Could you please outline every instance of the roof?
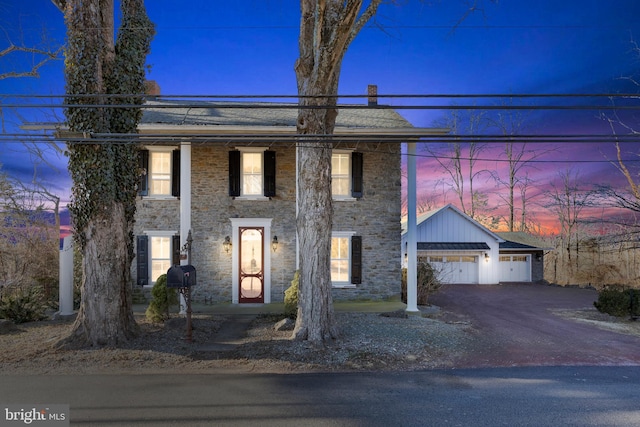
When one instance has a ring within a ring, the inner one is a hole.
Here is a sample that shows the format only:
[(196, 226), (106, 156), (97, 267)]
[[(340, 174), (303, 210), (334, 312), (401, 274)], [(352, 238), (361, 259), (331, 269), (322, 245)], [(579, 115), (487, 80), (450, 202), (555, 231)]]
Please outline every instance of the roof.
[[(504, 239), (488, 229), (465, 213), (455, 206), (451, 204), (448, 204), (444, 206), (435, 210), (424, 213), (417, 216), (416, 222), (418, 225), (426, 221), (442, 212), (446, 210), (450, 210), (456, 213), (461, 217), (480, 229), (489, 235), (493, 238), (498, 242), (502, 242)], [(401, 223), (402, 234), (407, 234), (407, 219), (408, 218), (404, 217)]]
[[(298, 104), (259, 102), (237, 102), (183, 101), (167, 100), (157, 101), (149, 100), (146, 104), (141, 124), (146, 125), (159, 124), (174, 125), (253, 126), (278, 126), (295, 127), (298, 115)], [(392, 108), (369, 107), (365, 105), (338, 105), (339, 113), (336, 120), (336, 127), (357, 128), (409, 128), (414, 127)]]
[(417, 250), (438, 251), (453, 251), (476, 250), (489, 250), (490, 248), (486, 242), (417, 242)]
[(496, 234), (505, 240), (504, 244), (500, 242), (499, 249), (524, 250), (552, 250), (552, 248), (545, 247), (543, 243), (539, 241), (537, 237), (524, 232), (497, 232)]

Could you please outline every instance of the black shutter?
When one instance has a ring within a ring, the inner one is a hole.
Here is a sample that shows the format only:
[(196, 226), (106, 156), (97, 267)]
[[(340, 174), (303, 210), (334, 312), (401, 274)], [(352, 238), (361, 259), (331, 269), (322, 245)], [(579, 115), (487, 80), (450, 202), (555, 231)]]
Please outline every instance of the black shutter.
[(240, 196), (240, 157), (241, 153), (237, 150), (229, 151), (229, 196), (234, 197)]
[(180, 255), (181, 253), (180, 248), (181, 250), (180, 243), (180, 235), (176, 235), (172, 236), (172, 265), (180, 265)]
[(362, 236), (351, 236), (351, 284), (362, 284)]
[(144, 286), (148, 285), (149, 260), (148, 251), (148, 236), (144, 235), (139, 235), (141, 236), (137, 236), (136, 243), (137, 255), (136, 253), (137, 275), (137, 286)]
[(172, 160), (171, 183), (172, 187), (171, 191), (171, 195), (176, 197), (180, 197), (180, 155), (181, 153), (179, 149), (177, 149), (172, 151)]
[(268, 150), (264, 152), (264, 197), (274, 197), (276, 194), (276, 155), (275, 151)]
[(148, 196), (148, 187), (149, 165), (149, 151), (144, 149), (139, 151), (139, 162), (140, 174), (141, 172), (138, 188), (138, 194), (141, 196)]
[(354, 152), (351, 154), (352, 170), (352, 197), (357, 198), (361, 198), (363, 195), (363, 153), (359, 152)]

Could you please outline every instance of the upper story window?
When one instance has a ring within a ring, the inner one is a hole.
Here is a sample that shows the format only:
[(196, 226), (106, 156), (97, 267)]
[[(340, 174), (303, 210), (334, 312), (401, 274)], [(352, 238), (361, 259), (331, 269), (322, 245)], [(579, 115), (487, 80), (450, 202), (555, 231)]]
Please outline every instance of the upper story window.
[(149, 149), (140, 150), (139, 157), (139, 165), (142, 171), (138, 191), (141, 196), (148, 196), (160, 198), (165, 197), (178, 197), (180, 189), (180, 150), (173, 147), (149, 147)]
[(241, 195), (246, 196), (254, 196), (263, 195), (263, 152), (241, 152), (241, 168), (242, 172), (241, 177)]
[(275, 151), (267, 150), (266, 148), (246, 147), (242, 147), (229, 152), (229, 195), (235, 197), (257, 199), (275, 197), (276, 159)]
[(345, 199), (360, 198), (363, 196), (363, 153), (344, 150), (334, 150), (332, 154), (332, 197), (337, 200)]
[(149, 159), (150, 168), (148, 172), (149, 178), (149, 195), (171, 195), (171, 152), (161, 152), (151, 151), (149, 154), (150, 158)]

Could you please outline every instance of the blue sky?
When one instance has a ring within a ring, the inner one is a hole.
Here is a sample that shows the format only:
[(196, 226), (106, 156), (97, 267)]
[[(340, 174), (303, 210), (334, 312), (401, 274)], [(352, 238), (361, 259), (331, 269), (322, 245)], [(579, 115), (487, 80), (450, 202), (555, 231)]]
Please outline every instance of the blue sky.
[[(368, 84), (378, 84), (380, 94), (599, 93), (637, 90), (624, 78), (637, 74), (640, 59), (633, 51), (632, 39), (640, 40), (640, 2), (636, 0), (540, 0), (534, 1), (502, 0), (497, 4), (485, 1), (484, 13), (475, 13), (454, 30), (454, 26), (465, 11), (465, 1), (422, 1), (406, 0), (400, 5), (382, 5), (376, 19), (379, 26), (369, 25), (353, 43), (344, 59), (339, 92), (343, 94), (364, 94)], [(296, 0), (249, 0), (235, 1), (199, 0), (177, 3), (165, 0), (147, 0), (148, 13), (158, 29), (148, 61), (151, 68), (149, 78), (158, 81), (163, 94), (281, 94), (294, 95), (297, 89), (293, 67), (297, 56), (299, 4)], [(49, 0), (0, 0), (0, 24), (16, 43), (20, 36), (28, 43), (37, 41), (44, 30), (53, 44), (64, 42), (65, 32), (62, 15)], [(545, 111), (528, 114), (526, 126), (538, 132), (601, 132), (605, 127), (594, 111), (566, 113)], [(0, 79), (0, 94), (60, 94), (64, 92), (63, 61), (56, 61), (43, 67), (40, 79)], [(4, 144), (0, 156), (4, 170), (22, 177), (29, 176), (30, 165), (18, 144)], [(554, 159), (585, 159), (602, 160), (611, 153), (611, 147), (596, 146), (578, 147), (560, 147)], [(431, 126), (443, 111), (414, 110), (401, 112), (414, 126)], [(63, 172), (47, 176), (62, 193), (69, 187), (64, 157), (52, 161)], [(605, 164), (589, 164), (584, 173), (594, 181), (612, 168)], [(25, 110), (20, 113), (32, 120), (51, 120), (50, 112)], [(4, 112), (5, 133), (20, 120), (10, 112)], [(0, 58), (0, 72), (19, 66), (24, 57), (10, 62)], [(423, 173), (436, 173), (428, 160), (422, 159), (419, 167)], [(395, 105), (425, 102), (394, 98), (383, 101)], [(545, 174), (566, 165), (550, 164), (544, 166)]]

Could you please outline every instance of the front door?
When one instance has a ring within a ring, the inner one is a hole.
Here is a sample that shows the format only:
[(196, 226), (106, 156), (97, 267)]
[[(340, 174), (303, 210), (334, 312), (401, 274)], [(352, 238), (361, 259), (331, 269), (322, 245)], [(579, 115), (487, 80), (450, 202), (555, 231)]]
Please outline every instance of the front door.
[(239, 227), (239, 290), (239, 303), (264, 303), (264, 298), (264, 227)]

